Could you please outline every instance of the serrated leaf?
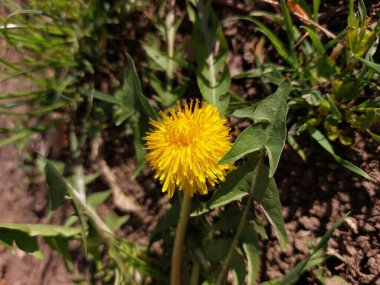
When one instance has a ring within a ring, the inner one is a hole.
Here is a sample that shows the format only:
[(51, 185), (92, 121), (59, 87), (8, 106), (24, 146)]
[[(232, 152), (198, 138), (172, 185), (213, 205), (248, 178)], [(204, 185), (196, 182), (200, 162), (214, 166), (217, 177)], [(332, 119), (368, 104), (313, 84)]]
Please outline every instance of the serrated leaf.
[(275, 93), (262, 100), (257, 106), (252, 116), (255, 121), (255, 124), (243, 131), (236, 140), (232, 147), (218, 164), (223, 164), (235, 161), (245, 155), (265, 148), (268, 153), (270, 164), (269, 178), (273, 176), (277, 167), (283, 147), (284, 147), (286, 136), (286, 116), (288, 108), (287, 105), (287, 100), (290, 90), (290, 84), (285, 81), (280, 85)]
[(273, 178), (268, 178), (269, 168), (266, 166), (256, 167), (257, 162), (248, 161), (236, 170), (231, 172), (227, 175), (226, 182), (220, 185), (209, 200), (191, 213), (191, 216), (196, 216), (201, 215), (214, 209), (225, 205), (234, 201), (241, 201), (243, 197), (247, 196), (250, 189), (250, 184), (252, 177), (253, 169), (258, 172), (257, 186), (253, 190), (253, 198), (259, 203), (272, 226), (282, 249), (286, 248), (287, 242), (287, 236), (284, 223), (279, 195), (276, 184)]
[(264, 147), (266, 139), (266, 135), (265, 130), (268, 124), (265, 122), (260, 122), (254, 124), (243, 131), (238, 137), (231, 148), (226, 154), (219, 162), (219, 164), (226, 164), (230, 162), (233, 162), (237, 160), (250, 153), (260, 150)]
[(245, 255), (247, 260), (248, 278), (248, 285), (252, 285), (256, 284), (256, 280), (258, 275), (258, 273), (260, 266), (260, 258), (259, 254), (260, 250), (258, 241), (258, 237), (256, 233), (248, 223), (244, 228), (240, 238)]
[(66, 182), (62, 179), (60, 175), (54, 167), (49, 161), (45, 166), (45, 170), (46, 180), (49, 187), (49, 215), (50, 215), (62, 204), (65, 199), (65, 196), (68, 192), (69, 188)]
[(275, 93), (265, 98), (258, 106), (254, 114), (255, 122), (269, 122), (269, 123), (265, 130), (266, 138), (264, 145), (268, 153), (270, 166), (269, 177), (273, 176), (276, 170), (286, 139), (286, 117), (288, 108), (287, 103), (287, 99), (291, 89), (289, 82), (285, 81), (278, 87)]
[(131, 57), (127, 53), (126, 58), (126, 63), (124, 77), (124, 82), (120, 93), (119, 93), (122, 99), (125, 106), (132, 107), (136, 110), (139, 110), (140, 113), (143, 113), (154, 119), (158, 119), (158, 116), (156, 112), (149, 103), (147, 98), (143, 95), (139, 78), (138, 77), (134, 63)]
[(273, 227), (274, 231), (282, 249), (285, 249), (287, 245), (287, 236), (283, 220), (281, 204), (277, 187), (274, 178), (268, 178), (269, 170), (267, 166), (263, 165), (259, 168), (258, 179), (258, 185), (254, 191), (253, 195), (255, 199), (260, 205), (269, 221)]
[(202, 205), (197, 209), (191, 213), (191, 216), (196, 216), (201, 215), (214, 209), (222, 206), (234, 201), (240, 201), (244, 197), (248, 195), (248, 193), (253, 167), (252, 163), (246, 163), (234, 171), (233, 171), (228, 174), (225, 182), (220, 185), (214, 193), (210, 200)]

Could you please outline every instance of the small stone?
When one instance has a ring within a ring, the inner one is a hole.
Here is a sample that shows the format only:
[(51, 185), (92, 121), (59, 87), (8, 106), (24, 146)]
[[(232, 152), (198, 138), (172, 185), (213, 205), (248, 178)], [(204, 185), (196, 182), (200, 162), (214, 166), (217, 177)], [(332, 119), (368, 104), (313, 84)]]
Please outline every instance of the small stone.
[(320, 223), (319, 219), (318, 219), (314, 217), (310, 217), (302, 216), (299, 221), (305, 228), (306, 229), (311, 231), (315, 231), (316, 230), (320, 227)]
[(366, 232), (374, 232), (376, 230), (375, 227), (367, 223), (367, 224), (364, 225), (363, 230)]
[(354, 218), (350, 217), (347, 217), (345, 221), (347, 225), (351, 228), (354, 233), (357, 234), (358, 232), (358, 227), (357, 222)]

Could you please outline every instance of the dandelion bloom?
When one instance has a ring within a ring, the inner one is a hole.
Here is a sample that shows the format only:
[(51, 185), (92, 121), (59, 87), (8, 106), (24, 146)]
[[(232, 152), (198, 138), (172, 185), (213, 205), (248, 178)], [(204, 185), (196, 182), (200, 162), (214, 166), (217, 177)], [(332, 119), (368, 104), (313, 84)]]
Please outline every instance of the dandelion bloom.
[(229, 170), (234, 168), (233, 163), (218, 165), (218, 161), (224, 156), (231, 147), (231, 139), (227, 119), (219, 114), (218, 109), (214, 106), (205, 102), (201, 108), (198, 101), (192, 101), (182, 109), (178, 101), (178, 110), (173, 109), (169, 110), (169, 117), (162, 112), (160, 112), (163, 121), (157, 121), (151, 120), (151, 125), (156, 128), (147, 133), (146, 140), (146, 150), (148, 150), (147, 158), (155, 172), (155, 178), (158, 178), (163, 185), (162, 192), (168, 192), (168, 196), (172, 197), (176, 187), (192, 197), (197, 190), (200, 194), (208, 194), (207, 184), (214, 186), (219, 180), (224, 182), (226, 174)]

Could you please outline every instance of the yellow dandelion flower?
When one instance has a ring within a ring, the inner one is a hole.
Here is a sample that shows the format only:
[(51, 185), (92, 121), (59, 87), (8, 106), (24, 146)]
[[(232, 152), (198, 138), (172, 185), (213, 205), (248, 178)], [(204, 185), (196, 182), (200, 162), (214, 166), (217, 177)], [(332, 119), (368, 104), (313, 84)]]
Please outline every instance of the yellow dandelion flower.
[(218, 165), (218, 161), (224, 156), (231, 147), (228, 122), (226, 118), (220, 115), (216, 107), (205, 102), (201, 108), (198, 101), (193, 101), (182, 109), (178, 101), (178, 110), (173, 109), (169, 110), (170, 117), (161, 112), (162, 122), (151, 120), (151, 124), (156, 128), (147, 133), (146, 140), (147, 159), (155, 172), (155, 178), (158, 178), (163, 185), (162, 192), (168, 192), (168, 196), (172, 197), (176, 187), (184, 192), (191, 197), (197, 191), (201, 194), (208, 194), (207, 184), (213, 186), (217, 184), (219, 180), (224, 182), (227, 171), (234, 168), (233, 163), (222, 165)]

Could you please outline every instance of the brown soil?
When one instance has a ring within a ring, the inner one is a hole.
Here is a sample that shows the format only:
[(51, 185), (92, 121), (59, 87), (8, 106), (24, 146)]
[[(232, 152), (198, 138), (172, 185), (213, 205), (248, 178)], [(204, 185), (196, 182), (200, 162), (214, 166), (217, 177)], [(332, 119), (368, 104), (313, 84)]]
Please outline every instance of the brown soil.
[[(276, 178), (280, 193), (289, 241), (287, 249), (282, 253), (273, 233), (268, 240), (262, 240), (261, 257), (262, 262), (260, 281), (264, 281), (280, 276), (290, 270), (308, 254), (308, 245), (324, 234), (334, 221), (344, 213), (351, 212), (350, 217), (334, 234), (327, 251), (330, 257), (324, 266), (334, 275), (338, 275), (352, 284), (380, 284), (380, 173), (379, 169), (380, 146), (367, 137), (356, 134), (354, 146), (335, 150), (343, 157), (359, 166), (367, 172), (373, 180), (367, 181), (344, 169), (328, 154), (309, 138), (302, 138), (309, 162), (304, 163), (289, 146), (285, 147)], [(131, 214), (131, 218), (118, 234), (142, 244), (147, 244), (147, 239), (158, 220), (164, 213), (168, 205), (168, 201), (165, 195), (160, 193), (158, 184), (152, 180), (149, 168), (145, 167), (140, 177), (136, 180), (131, 179), (130, 175), (135, 168), (130, 138), (107, 132), (102, 139), (112, 151), (104, 153), (104, 158), (115, 177), (125, 196), (129, 197), (140, 206), (141, 210)], [(20, 169), (20, 154), (14, 145), (0, 149), (0, 222), (39, 223), (46, 223), (47, 188), (43, 183), (28, 184), (28, 177)], [(73, 284), (72, 279), (75, 274), (68, 272), (62, 258), (41, 243), (45, 259), (40, 261), (18, 250), (12, 252), (0, 246), (0, 285), (29, 284)], [(260, 40), (251, 27), (245, 29), (245, 33), (237, 26), (225, 27), (230, 47), (234, 54), (229, 59), (232, 70), (239, 71), (251, 67), (255, 60), (252, 52)], [(252, 79), (231, 87), (240, 93), (244, 93), (247, 98), (257, 98), (260, 91)], [(225, 12), (232, 7), (242, 13), (247, 7), (243, 5), (227, 4), (235, 1), (216, 1)], [(319, 284), (313, 273), (309, 272), (303, 275), (298, 284)], [(120, 214), (126, 214), (110, 201), (98, 209), (101, 214), (113, 209)], [(9, 127), (12, 123), (8, 118), (0, 117), (0, 127)], [(65, 215), (59, 212), (51, 222), (59, 224), (63, 222)], [(273, 51), (266, 40), (264, 52)], [(98, 169), (98, 165), (89, 165), (88, 170)], [(2, 91), (9, 87), (1, 85)]]
[[(0, 159), (1, 163), (0, 178), (0, 222), (31, 223), (47, 223), (38, 216), (46, 207), (46, 199), (47, 191), (46, 187), (41, 187), (37, 189), (31, 189), (28, 185), (27, 179), (19, 167), (20, 157), (18, 150), (13, 144), (0, 149)], [(29, 285), (52, 284), (74, 284), (71, 280), (72, 274), (68, 273), (64, 262), (61, 256), (54, 252), (47, 246), (41, 243), (44, 260), (39, 260), (17, 249), (12, 252), (0, 245), (0, 285)], [(9, 123), (8, 118), (0, 117), (0, 127), (5, 127), (5, 124)]]
[[(333, 275), (338, 275), (346, 280), (351, 284), (380, 284), (380, 231), (380, 175), (379, 168), (380, 146), (369, 139), (356, 135), (354, 144), (351, 149), (343, 153), (345, 158), (359, 166), (367, 172), (373, 180), (369, 181), (365, 180), (343, 168), (338, 164), (323, 150), (318, 145), (313, 143), (308, 150), (309, 163), (304, 163), (293, 150), (286, 147), (276, 177), (280, 192), (284, 216), (289, 237), (289, 243), (287, 249), (282, 253), (275, 239), (264, 242), (263, 252), (268, 254), (262, 259), (265, 261), (261, 277), (266, 280), (276, 277), (292, 269), (297, 262), (306, 256), (308, 252), (308, 244), (315, 242), (315, 238), (322, 236), (329, 227), (343, 214), (350, 212), (349, 218), (335, 233), (329, 244), (327, 252), (330, 257), (327, 261), (326, 267)], [(319, 284), (315, 279), (314, 275), (308, 274), (298, 284)]]

